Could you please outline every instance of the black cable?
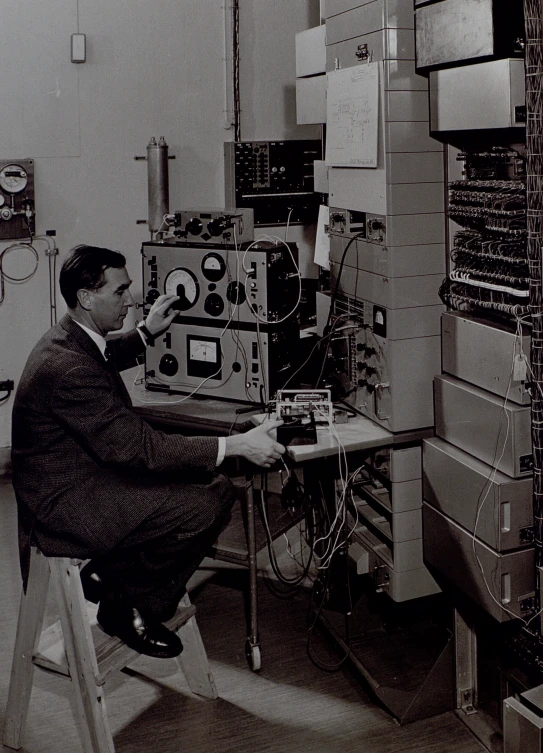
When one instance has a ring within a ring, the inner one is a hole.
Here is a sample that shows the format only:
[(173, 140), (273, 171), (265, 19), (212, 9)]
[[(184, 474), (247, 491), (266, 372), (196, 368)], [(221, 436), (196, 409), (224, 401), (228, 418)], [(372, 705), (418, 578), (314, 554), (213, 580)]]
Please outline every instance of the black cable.
[(352, 237), (347, 244), (342, 255), (334, 289), (330, 299), (330, 308), (326, 324), (323, 330), (325, 330), (329, 327), (331, 318), (333, 314), (333, 308), (339, 289), (339, 285), (345, 260), (347, 253), (352, 243), (358, 239), (367, 237), (364, 231), (352, 236)]
[[(259, 498), (258, 508), (261, 515), (266, 537), (270, 562), (273, 571), (279, 581), (293, 588), (297, 588), (302, 585), (309, 571), (313, 557), (313, 547), (311, 547), (308, 561), (299, 575), (292, 578), (287, 577), (281, 572), (277, 562), (276, 555), (273, 546), (273, 540), (269, 524), (269, 520), (266, 501), (261, 487)], [(266, 488), (267, 486), (267, 475), (266, 478)]]

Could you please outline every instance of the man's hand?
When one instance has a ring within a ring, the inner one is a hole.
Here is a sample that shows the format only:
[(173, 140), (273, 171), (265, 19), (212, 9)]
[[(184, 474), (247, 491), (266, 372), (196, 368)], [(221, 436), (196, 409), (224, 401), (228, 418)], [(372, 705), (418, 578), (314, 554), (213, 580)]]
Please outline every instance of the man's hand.
[(172, 304), (179, 300), (179, 296), (170, 295), (161, 295), (153, 304), (144, 322), (145, 326), (154, 337), (161, 334), (167, 330), (178, 313), (178, 309), (172, 309)]
[(225, 457), (232, 456), (241, 456), (253, 463), (268, 468), (285, 453), (285, 447), (274, 439), (270, 434), (275, 429), (283, 423), (281, 420), (266, 421), (245, 433), (232, 436), (226, 438), (226, 444)]

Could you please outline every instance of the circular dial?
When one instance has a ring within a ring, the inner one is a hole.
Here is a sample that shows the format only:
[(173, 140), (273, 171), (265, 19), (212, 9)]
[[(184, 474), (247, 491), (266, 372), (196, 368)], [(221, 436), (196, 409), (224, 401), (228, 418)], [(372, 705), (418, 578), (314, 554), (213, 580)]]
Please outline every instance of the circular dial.
[(216, 282), (223, 278), (226, 272), (226, 265), (224, 260), (218, 253), (209, 253), (202, 259), (202, 272), (205, 278), (210, 281)]
[(177, 372), (179, 368), (178, 362), (174, 355), (170, 354), (166, 354), (162, 356), (159, 365), (159, 371), (166, 376), (173, 377)]
[(198, 299), (199, 295), (199, 284), (197, 279), (193, 272), (184, 268), (177, 268), (170, 271), (165, 280), (164, 286), (166, 294), (178, 295), (180, 300), (173, 304), (172, 308), (184, 311), (192, 308)]
[(202, 232), (203, 228), (203, 224), (198, 217), (192, 217), (186, 224), (185, 229), (187, 233), (194, 235), (198, 235)]
[(224, 310), (225, 305), (223, 300), (221, 296), (216, 293), (210, 293), (206, 298), (204, 304), (204, 308), (205, 312), (211, 316), (220, 316)]
[(228, 284), (226, 296), (229, 302), (235, 305), (239, 305), (243, 304), (246, 299), (246, 293), (244, 284), (238, 281), (233, 281)]
[(0, 171), (0, 187), (5, 191), (9, 193), (18, 193), (24, 190), (28, 182), (28, 177), (26, 171), (20, 166), (16, 164), (10, 164), (3, 167)]
[(160, 295), (159, 291), (155, 288), (151, 288), (148, 292), (146, 296), (145, 302), (149, 305), (151, 305), (158, 299)]

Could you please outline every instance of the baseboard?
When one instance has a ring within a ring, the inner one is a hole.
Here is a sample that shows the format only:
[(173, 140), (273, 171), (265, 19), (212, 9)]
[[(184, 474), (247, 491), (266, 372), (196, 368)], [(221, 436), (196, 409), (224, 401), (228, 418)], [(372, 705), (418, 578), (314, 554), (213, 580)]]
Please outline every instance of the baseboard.
[(11, 447), (0, 447), (0, 475), (7, 475), (11, 474)]

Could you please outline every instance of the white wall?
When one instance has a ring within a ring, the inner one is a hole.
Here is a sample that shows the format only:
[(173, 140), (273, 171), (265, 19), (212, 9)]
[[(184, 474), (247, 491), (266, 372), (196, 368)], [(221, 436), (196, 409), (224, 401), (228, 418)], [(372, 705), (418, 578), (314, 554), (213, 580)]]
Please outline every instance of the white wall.
[[(144, 155), (150, 136), (164, 136), (175, 159), (170, 161), (170, 208), (224, 205), (223, 142), (233, 138), (232, 131), (225, 128), (225, 27), (223, 3), (213, 0), (3, 0), (0, 30), (0, 102), (0, 159), (35, 158), (37, 234), (54, 228), (60, 252), (59, 265), (69, 247), (84, 242), (120, 249), (126, 255), (136, 294), (140, 289), (139, 247), (150, 236), (146, 226), (135, 223), (147, 215), (147, 163), (133, 160), (135, 155)], [(295, 126), (294, 87), (294, 33), (318, 24), (318, 0), (240, 0), (242, 139), (315, 138), (317, 131)], [(41, 262), (33, 279), (23, 285), (6, 285), (6, 298), (0, 309), (0, 378), (17, 382), (30, 349), (49, 325), (49, 291), (45, 243), (36, 242)], [(12, 399), (0, 405), (0, 467), (9, 443)], [(70, 63), (70, 35), (78, 31), (87, 35), (87, 62), (80, 65)], [(27, 270), (31, 262), (28, 251), (11, 253), (4, 260), (15, 273)], [(59, 316), (65, 310), (59, 300)]]

